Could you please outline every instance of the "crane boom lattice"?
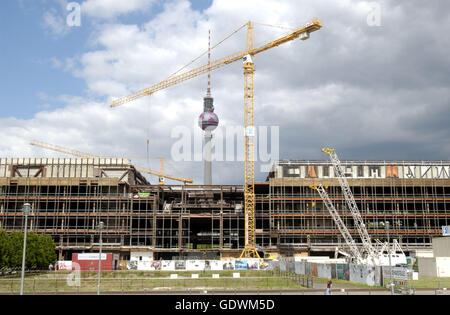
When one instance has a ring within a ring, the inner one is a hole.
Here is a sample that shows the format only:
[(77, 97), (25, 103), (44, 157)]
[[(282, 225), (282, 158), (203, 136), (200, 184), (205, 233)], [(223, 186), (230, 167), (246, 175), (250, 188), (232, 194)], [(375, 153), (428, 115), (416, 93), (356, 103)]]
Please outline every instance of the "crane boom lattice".
[(342, 220), (338, 212), (331, 201), (325, 188), (322, 184), (317, 186), (310, 187), (317, 190), (334, 221), (345, 241), (351, 252), (358, 263), (363, 263), (364, 259), (361, 254), (357, 247), (355, 242), (343, 221)]
[(373, 260), (377, 259), (377, 255), (376, 251), (372, 245), (370, 236), (364, 223), (350, 187), (346, 178), (345, 173), (335, 149), (324, 148), (322, 151), (328, 155), (329, 155), (331, 161), (334, 169), (335, 175), (338, 179), (343, 193), (345, 198), (346, 203), (352, 215), (354, 222), (362, 241), (364, 249), (367, 255)]

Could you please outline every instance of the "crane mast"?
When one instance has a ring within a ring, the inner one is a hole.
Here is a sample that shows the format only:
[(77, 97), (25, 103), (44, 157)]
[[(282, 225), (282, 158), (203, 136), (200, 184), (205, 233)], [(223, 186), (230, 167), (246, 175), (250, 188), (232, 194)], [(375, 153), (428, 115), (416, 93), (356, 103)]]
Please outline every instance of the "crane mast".
[(338, 179), (343, 193), (348, 207), (351, 213), (362, 242), (364, 250), (370, 259), (374, 262), (379, 258), (374, 247), (372, 246), (371, 239), (362, 218), (347, 180), (345, 176), (345, 173), (335, 149), (325, 148), (321, 150), (329, 156), (333, 166), (335, 174)]
[[(244, 79), (245, 83), (244, 92), (244, 111), (245, 133), (245, 163), (244, 167), (245, 173), (244, 194), (245, 206), (245, 247), (240, 257), (252, 258), (250, 257), (260, 258), (256, 248), (255, 201), (255, 178), (254, 174), (255, 168), (255, 134), (254, 111), (254, 77), (255, 67), (250, 53), (244, 59)], [(246, 50), (251, 52), (254, 44), (253, 27), (250, 21), (248, 24)]]

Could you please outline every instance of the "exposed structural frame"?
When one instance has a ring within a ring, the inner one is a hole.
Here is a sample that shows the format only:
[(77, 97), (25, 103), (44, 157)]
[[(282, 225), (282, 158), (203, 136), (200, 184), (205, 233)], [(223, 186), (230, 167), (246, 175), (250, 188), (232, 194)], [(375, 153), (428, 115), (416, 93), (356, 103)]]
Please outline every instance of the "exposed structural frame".
[[(127, 159), (77, 159), (62, 157), (47, 158), (0, 158), (0, 227), (9, 233), (23, 230), (24, 219), (22, 209), (24, 202), (32, 203), (29, 226), (33, 232), (51, 235), (63, 255), (69, 260), (73, 251), (98, 251), (98, 235), (94, 223), (103, 220), (106, 224), (104, 241), (110, 251), (120, 251), (123, 259), (127, 260), (132, 251), (154, 251), (156, 259), (170, 259), (175, 256), (198, 259), (205, 253), (214, 259), (220, 254), (224, 257), (239, 257), (245, 245), (244, 185), (223, 186), (165, 185), (149, 184)], [(348, 255), (352, 255), (330, 214), (318, 193), (310, 189), (311, 185), (322, 184), (362, 254), (362, 245), (351, 215), (347, 208), (339, 183), (329, 161), (282, 163), (271, 173), (268, 181), (255, 183), (257, 229), (256, 242), (258, 250), (289, 255), (308, 252), (334, 253), (337, 246), (344, 249)], [(347, 178), (374, 246), (382, 256), (383, 265), (387, 265), (388, 240), (397, 239), (405, 253), (412, 254), (415, 250), (432, 249), (431, 239), (442, 235), (442, 227), (450, 223), (450, 178), (402, 179), (403, 174), (399, 168), (399, 178)], [(315, 166), (317, 177), (311, 178), (306, 173)], [(350, 169), (346, 161), (341, 161), (348, 177)], [(450, 163), (446, 161), (434, 163), (433, 169)], [(369, 163), (352, 161), (350, 165), (363, 165)], [(288, 172), (294, 168), (300, 170), (299, 174)], [(394, 161), (392, 165), (410, 163)], [(384, 174), (387, 170), (382, 168), (380, 174)], [(389, 227), (379, 224), (389, 222)], [(329, 172), (323, 173), (325, 166)]]
[[(37, 141), (33, 141), (29, 143), (31, 145), (51, 150), (58, 152), (67, 154), (82, 158), (97, 158), (104, 159), (109, 157), (98, 156), (70, 149), (54, 145), (42, 142)], [(176, 181), (182, 182), (185, 184), (192, 184), (194, 180), (190, 179), (179, 178), (163, 174), (162, 172), (158, 172), (139, 166), (135, 166), (137, 171), (151, 175), (157, 176), (160, 178), (164, 178)], [(161, 163), (162, 167), (163, 167), (162, 161)]]
[(245, 167), (244, 165), (245, 189), (246, 242), (242, 257), (250, 258), (255, 257), (260, 258), (256, 249), (255, 236), (255, 221), (254, 216), (255, 212), (254, 173), (254, 162), (255, 150), (254, 138), (255, 134), (254, 121), (254, 66), (252, 58), (255, 55), (293, 40), (299, 38), (303, 40), (309, 39), (311, 33), (323, 28), (318, 19), (314, 19), (313, 21), (287, 35), (270, 42), (257, 48), (254, 48), (253, 26), (251, 22), (247, 22), (247, 37), (245, 50), (237, 52), (226, 57), (212, 62), (181, 74), (175, 75), (157, 84), (112, 102), (111, 107), (116, 107), (167, 88), (196, 77), (202, 74), (207, 73), (225, 66), (239, 60), (244, 60), (244, 76), (245, 80), (244, 97), (245, 141)]

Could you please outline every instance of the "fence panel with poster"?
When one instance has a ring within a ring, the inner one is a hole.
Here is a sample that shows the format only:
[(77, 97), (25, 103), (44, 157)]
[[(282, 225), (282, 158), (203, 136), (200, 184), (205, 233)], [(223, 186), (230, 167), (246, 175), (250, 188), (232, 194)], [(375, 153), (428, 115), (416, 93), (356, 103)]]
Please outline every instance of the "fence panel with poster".
[(381, 286), (381, 271), (380, 267), (369, 266), (363, 265), (359, 265), (349, 264), (349, 271), (350, 276), (349, 281), (364, 284), (371, 286)]
[[(331, 260), (331, 262), (325, 261), (318, 261), (314, 258), (309, 261), (306, 258), (299, 261), (296, 261), (288, 258), (284, 258), (279, 261), (278, 266), (271, 264), (269, 268), (282, 272), (291, 272), (296, 274), (314, 277), (323, 278), (325, 279), (329, 277), (336, 279), (344, 280), (363, 284), (371, 286), (383, 286), (386, 276), (383, 272), (384, 267), (350, 264)], [(399, 280), (405, 278), (404, 274), (407, 274), (407, 268), (395, 268), (394, 274), (397, 271), (402, 277), (399, 276)]]
[(56, 270), (63, 271), (72, 271), (72, 261), (58, 261), (56, 264)]
[(385, 286), (391, 282), (391, 278), (395, 284), (400, 285), (404, 285), (405, 282), (409, 280), (408, 268), (383, 266), (382, 268), (383, 282), (383, 286)]
[[(259, 259), (229, 259), (225, 260), (160, 260), (138, 261), (135, 260), (127, 262), (127, 270), (152, 271), (209, 271), (244, 270), (279, 270), (279, 265), (277, 261), (269, 262), (262, 265)], [(284, 268), (289, 269), (293, 272), (295, 272), (295, 265), (291, 263), (291, 267), (284, 263)]]

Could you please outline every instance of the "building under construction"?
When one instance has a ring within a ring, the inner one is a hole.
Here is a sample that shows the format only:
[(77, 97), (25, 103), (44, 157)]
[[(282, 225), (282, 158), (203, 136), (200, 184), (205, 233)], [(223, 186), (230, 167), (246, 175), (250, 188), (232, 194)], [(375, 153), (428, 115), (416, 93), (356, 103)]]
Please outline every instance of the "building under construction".
[[(0, 228), (10, 232), (23, 230), (24, 218), (21, 209), (25, 203), (31, 203), (32, 210), (28, 218), (29, 228), (33, 232), (50, 234), (57, 245), (61, 259), (70, 258), (71, 254), (98, 250), (99, 238), (98, 222), (104, 222), (103, 245), (107, 251), (121, 254), (122, 259), (127, 259), (131, 252), (145, 251), (154, 253), (155, 259), (186, 258), (195, 257), (213, 259), (219, 257), (238, 257), (244, 248), (245, 228), (244, 195), (243, 186), (171, 186), (153, 185), (126, 159), (21, 159), (0, 159)], [(450, 161), (371, 161), (345, 161), (342, 165), (369, 233), (373, 239), (397, 239), (406, 253), (431, 248), (432, 238), (442, 234), (442, 226), (450, 226)], [(309, 186), (321, 184), (326, 185), (331, 199), (357, 244), (361, 242), (330, 162), (322, 161), (282, 161), (275, 164), (266, 181), (256, 184), (256, 243), (258, 250), (290, 256), (299, 253), (334, 252), (336, 247), (345, 248), (345, 243), (318, 193)], [(389, 229), (385, 228), (384, 222), (389, 222)]]

